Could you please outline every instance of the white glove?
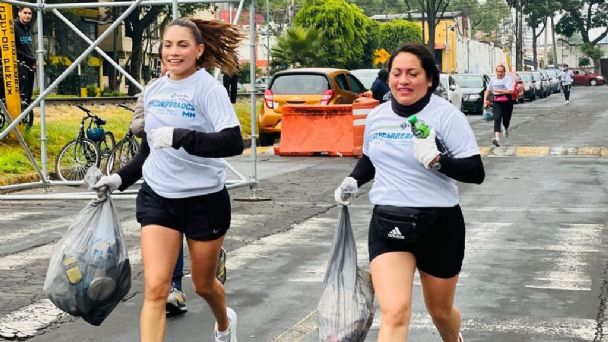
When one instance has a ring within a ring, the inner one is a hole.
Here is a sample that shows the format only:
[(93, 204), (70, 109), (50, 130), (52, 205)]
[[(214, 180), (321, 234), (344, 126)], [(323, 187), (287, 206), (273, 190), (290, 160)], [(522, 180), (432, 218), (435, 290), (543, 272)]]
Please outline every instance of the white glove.
[(334, 193), (335, 201), (339, 204), (345, 205), (349, 205), (351, 200), (355, 200), (355, 196), (358, 191), (358, 187), (356, 179), (352, 177), (346, 177), (342, 182), (340, 186), (336, 189)]
[(110, 176), (102, 176), (99, 180), (92, 188), (96, 190), (98, 198), (105, 199), (107, 193), (112, 192), (120, 187), (122, 183), (122, 179), (119, 175), (115, 173)]
[(426, 169), (430, 169), (430, 164), (440, 153), (437, 147), (435, 137), (436, 139), (436, 133), (434, 129), (431, 129), (429, 136), (426, 138), (415, 138), (414, 143), (414, 151), (415, 157)]
[(159, 149), (164, 148), (171, 147), (173, 142), (173, 132), (174, 128), (170, 127), (160, 127), (151, 131), (151, 144), (154, 149)]

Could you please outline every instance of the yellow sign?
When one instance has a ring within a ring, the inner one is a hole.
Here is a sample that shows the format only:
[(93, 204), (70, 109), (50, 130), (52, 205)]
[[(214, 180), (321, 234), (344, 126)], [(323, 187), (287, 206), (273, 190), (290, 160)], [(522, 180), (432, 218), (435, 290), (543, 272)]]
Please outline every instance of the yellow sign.
[(16, 61), (16, 49), (13, 22), (13, 16), (12, 5), (4, 3), (0, 5), (0, 51), (4, 88), (4, 92), (3, 96), (6, 100), (6, 106), (9, 113), (13, 119), (21, 113), (21, 101), (18, 80), (18, 69)]

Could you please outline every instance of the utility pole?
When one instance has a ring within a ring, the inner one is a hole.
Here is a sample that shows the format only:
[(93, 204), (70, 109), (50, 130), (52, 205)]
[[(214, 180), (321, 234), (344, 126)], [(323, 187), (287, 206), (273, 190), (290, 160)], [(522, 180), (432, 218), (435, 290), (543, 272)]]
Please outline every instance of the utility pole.
[(523, 0), (516, 0), (516, 70), (520, 71), (523, 70), (523, 27)]
[[(266, 66), (266, 76), (270, 76), (270, 36), (271, 32), (270, 21), (269, 0), (266, 0), (266, 36), (267, 55), (266, 58), (267, 61)], [(270, 77), (268, 77), (267, 79), (267, 83), (269, 83)]]
[(552, 44), (553, 60), (553, 64), (556, 65), (557, 65), (557, 50), (555, 34), (554, 16), (553, 14), (550, 18), (551, 27), (552, 33)]
[(549, 64), (548, 61), (548, 52), (547, 48), (548, 42), (548, 29), (547, 27), (548, 21), (549, 20), (545, 19), (544, 40), (544, 56), (543, 61), (544, 59), (543, 67), (545, 67)]

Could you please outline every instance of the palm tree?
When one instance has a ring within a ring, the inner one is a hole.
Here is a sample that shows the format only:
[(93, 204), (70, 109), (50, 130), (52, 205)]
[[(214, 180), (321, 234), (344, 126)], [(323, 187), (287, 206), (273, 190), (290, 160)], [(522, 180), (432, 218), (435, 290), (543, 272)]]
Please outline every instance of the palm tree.
[(319, 30), (312, 28), (293, 27), (288, 29), (286, 33), (279, 37), (276, 44), (271, 53), (274, 63), (288, 65), (291, 67), (302, 67), (327, 66), (327, 60), (325, 50), (323, 44), (323, 35)]

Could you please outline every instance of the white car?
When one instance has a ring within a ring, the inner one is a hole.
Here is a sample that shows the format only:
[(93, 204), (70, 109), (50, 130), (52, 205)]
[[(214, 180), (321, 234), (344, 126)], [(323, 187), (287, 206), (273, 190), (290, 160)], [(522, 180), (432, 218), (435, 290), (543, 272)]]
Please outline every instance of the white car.
[(351, 74), (352, 74), (359, 79), (366, 89), (371, 89), (372, 84), (376, 80), (378, 73), (381, 69), (354, 69), (356, 70), (351, 70)]
[(440, 76), (440, 86), (444, 89), (434, 93), (445, 98), (451, 103), (459, 110), (462, 110), (462, 102), (463, 94), (462, 90), (455, 80), (451, 75), (441, 73)]

